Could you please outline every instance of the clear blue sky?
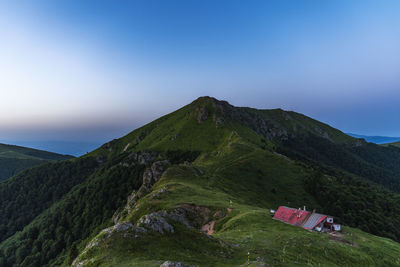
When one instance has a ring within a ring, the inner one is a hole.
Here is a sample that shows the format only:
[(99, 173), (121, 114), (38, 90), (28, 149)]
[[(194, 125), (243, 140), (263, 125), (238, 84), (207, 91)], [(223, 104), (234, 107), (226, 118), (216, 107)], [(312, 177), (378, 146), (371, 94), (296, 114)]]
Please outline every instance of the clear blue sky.
[(0, 119), (0, 140), (102, 142), (122, 135), (139, 126), (188, 103), (199, 96), (209, 95), (226, 100), (235, 105), (262, 108), (281, 108), (297, 111), (323, 121), (343, 131), (369, 135), (400, 136), (400, 1), (370, 1), (366, 0), (338, 1), (279, 0), (275, 1), (195, 0), (91, 1), (87, 0), (31, 1), (0, 2), (0, 88), (1, 92)]

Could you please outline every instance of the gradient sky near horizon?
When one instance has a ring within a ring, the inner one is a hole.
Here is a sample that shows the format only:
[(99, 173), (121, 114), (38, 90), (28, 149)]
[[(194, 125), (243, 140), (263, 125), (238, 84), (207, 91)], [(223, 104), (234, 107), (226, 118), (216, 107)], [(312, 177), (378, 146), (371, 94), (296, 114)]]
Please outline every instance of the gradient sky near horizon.
[(367, 135), (400, 136), (400, 1), (392, 0), (373, 1), (365, 0), (343, 1), (292, 0), (260, 1), (153, 0), (133, 1), (46, 0), (22, 1), (0, 1), (0, 140), (105, 142), (189, 103), (199, 96), (208, 95), (229, 101), (233, 105), (260, 108), (280, 108), (297, 111), (327, 123), (343, 131)]

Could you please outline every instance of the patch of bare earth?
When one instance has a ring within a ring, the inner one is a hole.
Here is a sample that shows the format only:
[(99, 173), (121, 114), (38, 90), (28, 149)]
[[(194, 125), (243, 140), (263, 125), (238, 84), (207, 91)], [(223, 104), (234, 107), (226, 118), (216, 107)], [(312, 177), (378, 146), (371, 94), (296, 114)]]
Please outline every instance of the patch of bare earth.
[(190, 204), (178, 204), (177, 207), (185, 210), (186, 215), (190, 218), (190, 222), (193, 227), (200, 229), (204, 233), (208, 235), (213, 235), (215, 232), (214, 227), (216, 222), (224, 217), (232, 211), (232, 208), (227, 208), (225, 212), (225, 210), (218, 210), (213, 214), (210, 208), (203, 206), (198, 206)]
[(212, 235), (214, 233), (214, 229), (215, 221), (210, 221), (210, 222), (202, 226), (201, 231), (207, 234), (208, 235)]
[(328, 234), (330, 238), (330, 240), (346, 244), (351, 246), (358, 247), (359, 247), (359, 244), (351, 242), (347, 240), (343, 239), (344, 235), (344, 234), (336, 232), (333, 232)]

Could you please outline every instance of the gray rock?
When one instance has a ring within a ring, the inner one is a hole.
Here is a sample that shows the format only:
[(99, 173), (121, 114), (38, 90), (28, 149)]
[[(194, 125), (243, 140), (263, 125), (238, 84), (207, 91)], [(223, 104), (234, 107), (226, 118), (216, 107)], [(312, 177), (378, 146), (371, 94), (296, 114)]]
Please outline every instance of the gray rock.
[(131, 228), (133, 228), (133, 224), (129, 222), (121, 222), (117, 223), (117, 224), (112, 227), (114, 227), (114, 231), (118, 232), (125, 231)]
[(165, 261), (164, 263), (159, 266), (162, 267), (195, 267), (193, 266), (186, 265), (180, 262)]
[(162, 161), (158, 161), (153, 163), (151, 169), (151, 170), (153, 174), (153, 179), (154, 183), (158, 181), (161, 177), (163, 173), (166, 169), (166, 167), (170, 164), (168, 160), (164, 160)]
[(121, 232), (126, 231), (132, 228), (136, 228), (135, 227), (132, 223), (128, 222), (119, 222), (113, 226), (106, 228), (101, 231), (101, 233), (106, 233), (108, 238), (109, 237), (114, 233), (117, 232)]
[(153, 173), (151, 169), (149, 168), (147, 169), (146, 169), (143, 175), (143, 186), (149, 187), (150, 186), (153, 184)]
[(166, 232), (174, 233), (174, 228), (167, 222), (165, 218), (167, 215), (167, 213), (162, 211), (158, 211), (160, 212), (156, 212), (146, 215), (143, 216), (138, 220), (137, 225), (139, 227), (145, 227), (150, 229), (156, 232), (163, 234)]
[(152, 164), (151, 168), (146, 169), (143, 175), (143, 185), (147, 187), (147, 189), (151, 189), (149, 188), (156, 183), (161, 177), (166, 168), (169, 164), (169, 160), (165, 160), (161, 161), (157, 161)]

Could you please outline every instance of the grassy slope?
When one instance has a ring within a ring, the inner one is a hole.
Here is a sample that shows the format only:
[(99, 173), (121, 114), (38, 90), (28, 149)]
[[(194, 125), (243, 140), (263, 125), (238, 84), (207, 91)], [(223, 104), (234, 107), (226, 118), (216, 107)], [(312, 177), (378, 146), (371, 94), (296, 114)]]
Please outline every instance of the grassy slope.
[(11, 145), (0, 144), (0, 181), (8, 178), (24, 170), (50, 161), (61, 160), (72, 158), (72, 156), (62, 155), (55, 153), (39, 150), (23, 147)]
[[(191, 166), (180, 165), (169, 169), (154, 187), (154, 191), (167, 186), (169, 191), (160, 197), (154, 198), (150, 194), (139, 201), (139, 209), (121, 220), (134, 222), (142, 215), (155, 210), (171, 210), (183, 203), (209, 207), (213, 211), (224, 211), (232, 207), (232, 211), (216, 222), (216, 232), (211, 239), (195, 229), (188, 229), (175, 222), (176, 233), (163, 235), (151, 233), (143, 234), (138, 237), (124, 237), (122, 233), (113, 235), (109, 239), (103, 234), (98, 235), (99, 245), (88, 250), (80, 259), (88, 259), (90, 263), (84, 266), (159, 266), (160, 262), (167, 260), (179, 261), (200, 266), (244, 266), (247, 259), (247, 252), (250, 251), (251, 259), (261, 257), (268, 263), (274, 266), (316, 266), (320, 264), (324, 266), (392, 266), (400, 264), (400, 245), (388, 239), (376, 237), (345, 226), (343, 240), (337, 241), (325, 234), (311, 232), (272, 220), (267, 208), (275, 208), (280, 204), (289, 202), (294, 207), (306, 204), (311, 208), (319, 207), (310, 195), (301, 190), (302, 177), (309, 171), (279, 155), (255, 147), (237, 138), (227, 144), (224, 151), (208, 158), (200, 158)], [(348, 244), (352, 238), (353, 233), (355, 247)], [(272, 188), (278, 189), (274, 195), (270, 193)], [(201, 176), (198, 169), (204, 172)], [(261, 160), (267, 164), (259, 164)]]

